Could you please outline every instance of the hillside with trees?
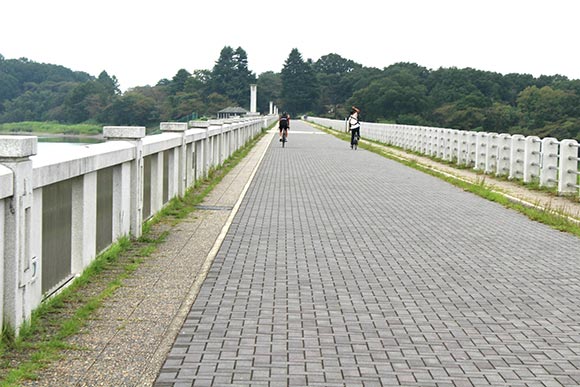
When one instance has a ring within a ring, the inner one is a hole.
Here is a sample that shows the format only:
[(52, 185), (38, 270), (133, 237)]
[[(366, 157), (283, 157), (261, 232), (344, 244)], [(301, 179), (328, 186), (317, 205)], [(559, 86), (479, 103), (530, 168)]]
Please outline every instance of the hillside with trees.
[(303, 58), (298, 49), (292, 49), (280, 72), (268, 71), (257, 76), (249, 70), (247, 54), (240, 46), (236, 49), (225, 46), (212, 69), (189, 72), (182, 68), (170, 79), (162, 79), (154, 86), (136, 87), (121, 94), (116, 78), (104, 71), (96, 78), (81, 72), (74, 72), (61, 66), (35, 63), (26, 59), (6, 59), (0, 55), (0, 123), (19, 121), (56, 121), (64, 123), (81, 123), (88, 122), (111, 125), (155, 125), (159, 122), (185, 119), (195, 112), (199, 116), (212, 117), (221, 109), (228, 106), (238, 106), (249, 109), (249, 84), (258, 83), (258, 111), (268, 112), (270, 101), (293, 115), (307, 114), (343, 119), (352, 105), (360, 106), (364, 121), (424, 125), (471, 130), (580, 139), (580, 81), (558, 75), (534, 77), (528, 74), (502, 74), (469, 68), (449, 68), (429, 69), (413, 63), (397, 63), (383, 69), (367, 67), (333, 53), (323, 56), (316, 61)]

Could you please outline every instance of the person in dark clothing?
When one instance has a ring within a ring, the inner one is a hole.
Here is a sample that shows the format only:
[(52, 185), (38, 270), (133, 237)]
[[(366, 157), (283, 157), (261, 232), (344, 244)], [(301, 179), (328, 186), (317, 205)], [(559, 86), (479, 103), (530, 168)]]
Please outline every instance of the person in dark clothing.
[(287, 112), (283, 112), (279, 120), (279, 131), (280, 141), (282, 141), (282, 131), (285, 130), (286, 134), (286, 141), (288, 138), (288, 131), (290, 127), (290, 116)]

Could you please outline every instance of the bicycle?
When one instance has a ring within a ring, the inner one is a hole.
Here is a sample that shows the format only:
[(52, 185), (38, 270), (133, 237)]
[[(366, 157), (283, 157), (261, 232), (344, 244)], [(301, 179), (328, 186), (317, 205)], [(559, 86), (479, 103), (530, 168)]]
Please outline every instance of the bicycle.
[(351, 134), (351, 149), (353, 150), (357, 150), (359, 141), (360, 139), (360, 135), (357, 133), (353, 134)]
[(283, 149), (285, 146), (286, 141), (287, 143), (287, 130), (289, 129), (284, 129), (282, 130), (282, 134), (281, 141)]

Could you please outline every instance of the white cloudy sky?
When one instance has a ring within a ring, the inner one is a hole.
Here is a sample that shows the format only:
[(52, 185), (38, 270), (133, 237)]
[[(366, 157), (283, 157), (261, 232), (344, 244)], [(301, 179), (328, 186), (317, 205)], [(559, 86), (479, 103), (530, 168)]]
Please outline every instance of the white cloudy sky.
[(290, 1), (264, 0), (98, 0), (0, 0), (0, 53), (7, 59), (25, 57), (38, 62), (58, 64), (96, 76), (103, 70), (117, 77), (123, 90), (134, 86), (153, 85), (163, 78), (172, 78), (178, 70), (212, 69), (223, 46), (241, 47), (247, 52), (250, 70), (258, 74), (267, 71), (279, 72), (292, 48), (297, 48), (305, 58), (316, 60), (329, 53), (335, 53), (364, 65), (382, 68), (398, 62), (413, 62), (431, 69), (442, 67), (469, 67), (503, 73), (527, 73), (535, 76), (559, 74), (580, 80), (580, 0), (294, 0)]

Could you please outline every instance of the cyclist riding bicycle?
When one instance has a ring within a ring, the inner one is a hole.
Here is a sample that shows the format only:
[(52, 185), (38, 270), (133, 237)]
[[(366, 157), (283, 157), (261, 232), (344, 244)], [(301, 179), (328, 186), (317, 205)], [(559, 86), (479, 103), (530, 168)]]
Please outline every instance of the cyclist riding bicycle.
[(283, 112), (279, 120), (279, 132), (280, 140), (278, 141), (282, 141), (282, 135), (283, 129), (285, 132), (286, 141), (288, 138), (288, 131), (290, 127), (290, 117), (288, 113), (287, 112)]
[(348, 120), (348, 128), (351, 133), (351, 150), (357, 145), (360, 138), (360, 124), (359, 117), (360, 111), (357, 107), (353, 106)]

